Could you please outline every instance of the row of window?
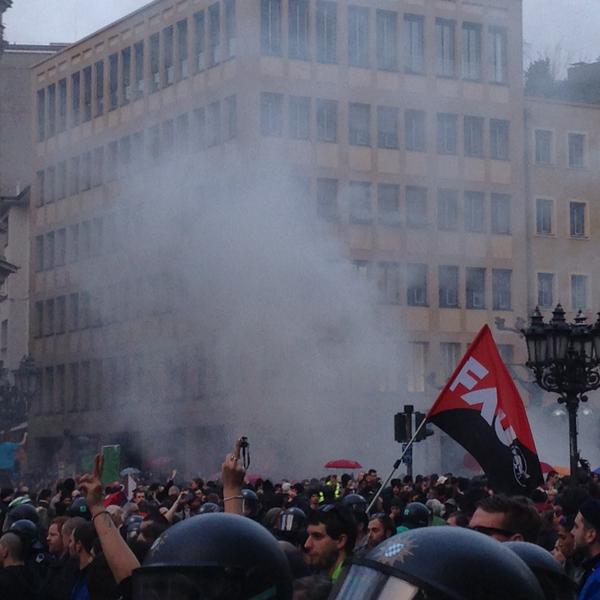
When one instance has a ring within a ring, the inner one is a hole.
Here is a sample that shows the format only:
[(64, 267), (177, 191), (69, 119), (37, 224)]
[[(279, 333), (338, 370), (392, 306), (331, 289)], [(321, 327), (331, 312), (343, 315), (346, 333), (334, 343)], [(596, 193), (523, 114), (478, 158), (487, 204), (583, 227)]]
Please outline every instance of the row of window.
[[(429, 52), (426, 48), (426, 17), (418, 14), (401, 14), (395, 11), (348, 5), (347, 18), (347, 64), (354, 67), (369, 68), (373, 65), (382, 70), (395, 71), (403, 68), (406, 73), (426, 74)], [(435, 74), (442, 77), (462, 77), (467, 80), (476, 81), (486, 80), (503, 85), (508, 79), (507, 29), (496, 26), (485, 27), (480, 23), (468, 22), (458, 23), (452, 19), (435, 18), (435, 25)], [(320, 63), (339, 63), (338, 32), (338, 3), (333, 0), (317, 0), (314, 21), (315, 38), (311, 44), (311, 20), (309, 0), (288, 0), (287, 55), (291, 59), (310, 60), (312, 56)], [(282, 56), (284, 51), (282, 0), (261, 0), (261, 47), (263, 55)], [(375, 56), (370, 56), (371, 22), (374, 18)], [(484, 33), (488, 40), (484, 44)]]
[[(374, 109), (371, 105), (363, 103), (348, 103), (348, 144), (359, 146), (374, 146), (389, 149), (399, 149), (401, 144), (402, 126), (399, 107), (378, 106)], [(338, 143), (339, 102), (335, 100), (316, 99), (314, 111), (316, 115), (316, 136), (312, 133), (312, 99), (308, 97), (290, 96), (287, 103), (287, 134), (290, 138), (332, 143)], [(436, 132), (437, 152), (441, 154), (459, 154), (459, 131), (462, 124), (463, 136), (463, 151), (466, 156), (483, 158), (486, 154), (486, 121), (484, 117), (442, 113), (436, 115)], [(284, 94), (265, 92), (260, 97), (261, 133), (265, 136), (283, 136), (285, 131), (284, 120), (286, 102)], [(423, 152), (427, 150), (427, 117), (424, 110), (405, 110), (403, 117), (404, 146), (406, 150)], [(497, 160), (508, 160), (510, 156), (510, 122), (502, 119), (489, 119), (487, 130), (488, 157)], [(374, 124), (377, 132), (376, 138), (372, 134)]]
[[(536, 233), (540, 235), (554, 235), (557, 233), (555, 220), (555, 208), (553, 199), (541, 198), (536, 198)], [(569, 233), (571, 237), (584, 238), (589, 236), (589, 231), (588, 224), (589, 220), (587, 203), (579, 201), (569, 201)]]
[[(357, 273), (369, 279), (375, 279), (381, 303), (401, 305), (404, 294), (406, 306), (430, 306), (428, 279), (430, 267), (426, 264), (402, 264), (390, 261), (374, 263), (357, 259), (352, 263)], [(459, 279), (460, 267), (451, 265), (438, 266), (438, 305), (442, 308), (460, 308), (461, 304)], [(486, 274), (489, 270), (479, 267), (465, 267), (464, 286), (465, 293), (463, 305), (468, 309), (486, 309)], [(511, 291), (512, 269), (491, 269), (492, 310), (512, 310)]]
[[(423, 229), (431, 226), (428, 188), (416, 186), (405, 186), (402, 205), (400, 196), (401, 188), (398, 184), (382, 183), (375, 186), (369, 182), (357, 181), (350, 181), (346, 189), (340, 190), (338, 179), (320, 178), (317, 181), (317, 213), (323, 219), (334, 222), (340, 220), (340, 201), (343, 197), (347, 203), (349, 222), (355, 224), (370, 224), (375, 220), (374, 211), (374, 194), (376, 190), (377, 219), (380, 224), (391, 226), (405, 226), (411, 229)], [(511, 233), (511, 195), (494, 193), (490, 195), (489, 208), (487, 207), (486, 194), (478, 191), (467, 191), (463, 193), (450, 189), (437, 189), (436, 225), (439, 230), (450, 231), (462, 230), (474, 233), (484, 233), (489, 231), (495, 234), (506, 235)]]
[[(107, 60), (101, 59), (66, 78), (37, 91), (37, 139), (41, 141), (65, 130), (104, 114), (106, 109), (113, 110), (143, 96), (147, 88), (151, 93), (188, 77), (190, 73), (190, 55), (192, 59), (192, 70), (197, 73), (235, 55), (236, 25), (236, 9), (235, 0), (223, 0), (210, 6), (205, 17), (205, 10), (198, 11), (188, 19), (183, 19), (153, 35), (109, 56)], [(193, 36), (189, 36), (189, 28), (193, 31)], [(70, 86), (70, 103), (67, 97)]]
[[(537, 303), (540, 308), (554, 308), (555, 304), (565, 300), (556, 298), (556, 287), (557, 283), (555, 273), (538, 272), (537, 277)], [(572, 310), (587, 310), (589, 307), (589, 300), (588, 296), (590, 288), (589, 283), (589, 276), (580, 274), (572, 274), (569, 281), (570, 287), (570, 301)]]
[(100, 409), (108, 407), (130, 406), (150, 397), (154, 403), (158, 399), (167, 398), (178, 401), (189, 399), (200, 399), (206, 396), (210, 375), (204, 361), (190, 348), (190, 354), (186, 355), (182, 353), (163, 356), (151, 356), (143, 354), (126, 355), (48, 366), (42, 369), (41, 386), (39, 402), (33, 407), (37, 414), (60, 414)]
[(221, 101), (213, 102), (207, 106), (196, 109), (190, 114), (185, 113), (174, 119), (169, 119), (146, 130), (131, 134), (109, 143), (106, 147), (101, 146), (59, 163), (37, 173), (38, 205), (46, 204), (109, 182), (130, 171), (134, 163), (138, 164), (146, 160), (151, 164), (176, 153), (184, 154), (191, 149), (197, 151), (235, 138), (237, 134), (237, 103), (236, 96), (230, 96)]
[[(534, 148), (535, 164), (542, 166), (547, 166), (556, 164), (554, 134), (553, 130), (540, 129), (536, 129), (534, 133)], [(586, 139), (587, 137), (585, 133), (575, 133), (571, 132), (567, 134), (567, 158), (569, 168), (585, 168), (587, 165)]]

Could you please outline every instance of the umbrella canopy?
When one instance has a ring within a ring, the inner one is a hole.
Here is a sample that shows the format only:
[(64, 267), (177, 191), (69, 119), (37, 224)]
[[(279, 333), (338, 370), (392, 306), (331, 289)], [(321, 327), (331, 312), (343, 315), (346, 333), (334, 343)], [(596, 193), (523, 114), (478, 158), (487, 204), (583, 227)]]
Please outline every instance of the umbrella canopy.
[(540, 461), (540, 465), (542, 470), (542, 473), (545, 474), (551, 471), (555, 470), (553, 466), (548, 463)]
[(336, 460), (332, 460), (324, 464), (325, 468), (334, 469), (359, 469), (363, 467), (359, 462), (353, 460), (343, 459), (338, 459)]
[(139, 474), (141, 471), (139, 469), (132, 467), (126, 467), (120, 472), (120, 476), (122, 477), (126, 477), (130, 475), (133, 476)]

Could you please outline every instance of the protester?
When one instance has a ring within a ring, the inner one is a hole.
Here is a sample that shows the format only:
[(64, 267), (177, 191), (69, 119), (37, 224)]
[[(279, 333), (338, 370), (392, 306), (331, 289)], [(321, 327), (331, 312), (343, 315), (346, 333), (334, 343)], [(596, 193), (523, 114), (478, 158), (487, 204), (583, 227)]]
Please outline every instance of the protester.
[(600, 596), (600, 551), (600, 500), (587, 499), (580, 507), (575, 519), (572, 531), (575, 550), (581, 551), (585, 559), (583, 563), (584, 574), (580, 583), (578, 600), (597, 600)]

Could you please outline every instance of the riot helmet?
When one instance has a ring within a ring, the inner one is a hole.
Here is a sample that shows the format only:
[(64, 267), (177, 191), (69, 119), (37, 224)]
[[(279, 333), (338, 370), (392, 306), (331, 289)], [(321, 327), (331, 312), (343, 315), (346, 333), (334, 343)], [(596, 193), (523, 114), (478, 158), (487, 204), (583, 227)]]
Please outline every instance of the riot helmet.
[(299, 507), (291, 507), (282, 511), (279, 515), (276, 535), (280, 539), (296, 545), (300, 543), (304, 543), (306, 535), (307, 519), (306, 514)]
[(39, 516), (35, 507), (29, 503), (21, 503), (11, 508), (10, 508), (6, 516), (3, 526), (3, 532), (8, 531), (13, 523), (20, 520), (28, 520), (37, 525), (39, 521)]
[(241, 493), (243, 498), (242, 499), (242, 508), (244, 516), (248, 517), (252, 519), (256, 519), (258, 515), (260, 508), (259, 499), (257, 495), (253, 490), (247, 489), (242, 489)]
[(165, 532), (153, 545), (142, 566), (133, 573), (133, 600), (144, 600), (242, 600), (254, 598), (281, 600), (290, 600), (292, 593), (291, 574), (287, 559), (274, 537), (261, 526), (249, 519), (226, 513), (214, 513), (195, 516), (176, 524)]
[(488, 600), (544, 600), (544, 595), (533, 573), (516, 554), (499, 542), (481, 534), (464, 528), (450, 527), (426, 527), (400, 533), (384, 541), (363, 558), (352, 558), (350, 568), (343, 574), (330, 598), (338, 600), (480, 600), (484, 598)]
[(366, 514), (368, 505), (366, 500), (361, 494), (352, 493), (344, 496), (341, 502), (342, 505), (347, 507), (355, 514), (362, 513)]
[(81, 517), (87, 520), (91, 520), (91, 514), (87, 505), (86, 501), (84, 497), (76, 497), (66, 511), (67, 516), (72, 517)]
[(510, 541), (503, 544), (508, 547), (520, 557), (527, 565), (537, 578), (544, 592), (546, 600), (574, 600), (576, 596), (574, 583), (566, 574), (564, 569), (556, 559), (545, 549), (533, 543), (522, 541)]
[(211, 513), (222, 512), (222, 510), (218, 504), (211, 502), (206, 502), (201, 505), (201, 506), (198, 511), (198, 514), (204, 514)]
[(417, 502), (411, 502), (405, 507), (402, 518), (402, 525), (409, 529), (413, 529), (427, 527), (430, 523), (430, 513), (428, 508), (423, 503)]

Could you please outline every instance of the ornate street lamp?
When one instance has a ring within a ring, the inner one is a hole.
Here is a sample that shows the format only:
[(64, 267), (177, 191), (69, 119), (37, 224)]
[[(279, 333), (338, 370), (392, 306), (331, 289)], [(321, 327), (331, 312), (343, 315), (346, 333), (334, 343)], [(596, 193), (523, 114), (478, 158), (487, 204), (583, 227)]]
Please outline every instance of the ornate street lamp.
[(567, 323), (564, 310), (559, 303), (553, 311), (551, 320), (545, 324), (542, 314), (537, 306), (531, 318), (530, 326), (522, 331), (526, 339), (528, 354), (527, 366), (533, 371), (537, 384), (544, 390), (559, 394), (558, 404), (566, 404), (569, 420), (570, 468), (573, 485), (576, 484), (579, 456), (577, 440), (577, 414), (579, 403), (587, 401), (587, 392), (600, 388), (600, 312), (598, 321), (593, 325), (586, 324), (586, 318), (580, 310), (573, 323)]

